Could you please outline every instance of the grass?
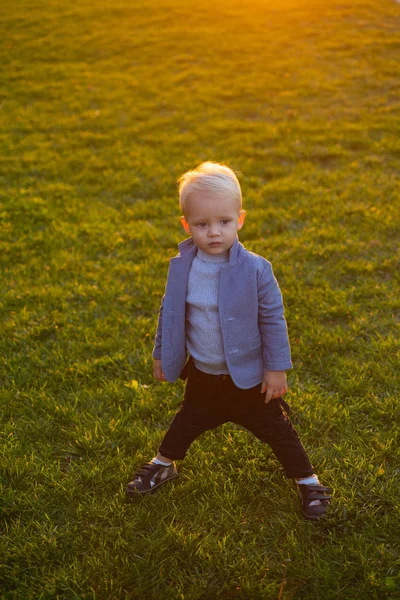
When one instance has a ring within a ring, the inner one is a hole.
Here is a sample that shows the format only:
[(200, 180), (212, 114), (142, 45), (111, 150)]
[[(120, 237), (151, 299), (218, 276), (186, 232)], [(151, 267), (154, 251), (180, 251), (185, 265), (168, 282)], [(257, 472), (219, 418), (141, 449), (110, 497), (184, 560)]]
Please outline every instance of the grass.
[[(0, 578), (3, 599), (128, 599), (137, 600), (400, 599), (399, 510), (399, 262), (400, 78), (400, 6), (390, 0), (339, 0), (225, 1), (188, 3), (181, 0), (138, 0), (134, 3), (21, 1), (4, 6), (1, 33), (0, 149), (1, 475)], [(284, 479), (270, 451), (241, 428), (228, 424), (196, 441), (179, 468), (181, 478), (155, 495), (127, 503), (123, 490), (136, 466), (151, 458), (180, 402), (183, 386), (155, 384), (151, 374), (151, 348), (169, 260), (181, 238), (175, 180), (183, 171), (207, 159), (223, 161), (238, 170), (248, 216), (240, 237), (248, 248), (270, 259), (283, 290), (295, 368), (289, 376), (293, 420), (324, 483), (334, 487), (335, 499), (328, 519), (317, 525), (302, 521), (293, 484)]]

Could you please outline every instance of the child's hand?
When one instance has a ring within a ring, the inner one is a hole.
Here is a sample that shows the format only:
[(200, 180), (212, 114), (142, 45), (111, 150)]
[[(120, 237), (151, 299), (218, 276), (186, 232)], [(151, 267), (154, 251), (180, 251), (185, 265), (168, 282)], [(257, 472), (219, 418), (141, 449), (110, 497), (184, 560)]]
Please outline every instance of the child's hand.
[(286, 375), (285, 371), (265, 371), (263, 379), (261, 386), (261, 393), (266, 392), (265, 401), (268, 404), (271, 399), (278, 398), (287, 392), (287, 384)]
[(163, 372), (162, 369), (161, 360), (157, 359), (154, 359), (153, 366), (153, 376), (159, 381), (165, 381), (165, 377)]

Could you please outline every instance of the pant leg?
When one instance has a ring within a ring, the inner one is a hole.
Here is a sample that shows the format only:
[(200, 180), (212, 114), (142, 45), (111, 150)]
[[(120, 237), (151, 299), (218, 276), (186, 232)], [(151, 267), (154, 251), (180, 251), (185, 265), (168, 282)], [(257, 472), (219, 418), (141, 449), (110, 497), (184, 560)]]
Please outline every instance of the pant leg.
[(265, 404), (265, 394), (260, 393), (261, 386), (259, 385), (249, 390), (239, 390), (236, 396), (230, 420), (241, 425), (253, 433), (258, 439), (269, 444), (275, 455), (285, 469), (286, 476), (290, 478), (299, 478), (313, 475), (313, 468), (297, 432), (293, 426), (288, 415), (290, 409), (286, 402), (281, 398), (271, 400), (268, 404)]
[(206, 431), (217, 427), (227, 421), (226, 415), (223, 406), (220, 389), (217, 383), (194, 368), (190, 369), (185, 389), (184, 399), (180, 410), (176, 413), (164, 438), (158, 450), (164, 456), (174, 460), (183, 459), (189, 447), (193, 441)]

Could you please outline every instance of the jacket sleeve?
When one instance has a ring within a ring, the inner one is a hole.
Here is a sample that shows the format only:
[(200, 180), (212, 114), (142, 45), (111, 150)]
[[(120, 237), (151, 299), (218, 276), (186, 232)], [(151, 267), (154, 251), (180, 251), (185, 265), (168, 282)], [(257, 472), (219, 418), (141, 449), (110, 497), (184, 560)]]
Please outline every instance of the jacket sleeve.
[(284, 309), (281, 292), (277, 281), (273, 273), (271, 264), (267, 263), (259, 277), (258, 286), (259, 316), (259, 325), (262, 338), (264, 368), (267, 370), (286, 370), (292, 368), (290, 349), (286, 320), (284, 316)]
[(158, 322), (156, 334), (153, 348), (152, 357), (155, 359), (161, 360), (161, 351), (162, 329), (162, 317), (164, 301), (165, 295), (163, 296), (161, 304), (158, 317)]

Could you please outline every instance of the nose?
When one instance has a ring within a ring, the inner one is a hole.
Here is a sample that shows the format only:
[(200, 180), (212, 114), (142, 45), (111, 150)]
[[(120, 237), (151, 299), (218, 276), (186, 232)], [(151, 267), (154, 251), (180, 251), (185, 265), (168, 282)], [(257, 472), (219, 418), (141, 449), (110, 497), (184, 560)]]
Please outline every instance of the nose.
[(218, 224), (211, 224), (209, 228), (208, 235), (211, 237), (215, 237), (220, 235), (219, 227)]

